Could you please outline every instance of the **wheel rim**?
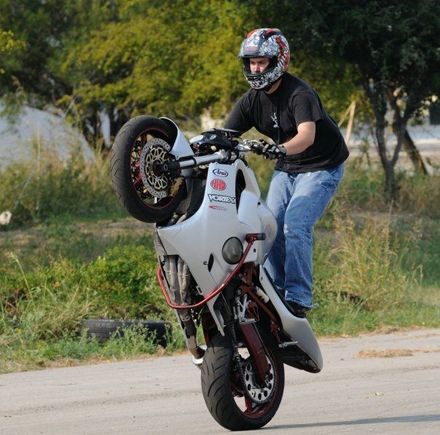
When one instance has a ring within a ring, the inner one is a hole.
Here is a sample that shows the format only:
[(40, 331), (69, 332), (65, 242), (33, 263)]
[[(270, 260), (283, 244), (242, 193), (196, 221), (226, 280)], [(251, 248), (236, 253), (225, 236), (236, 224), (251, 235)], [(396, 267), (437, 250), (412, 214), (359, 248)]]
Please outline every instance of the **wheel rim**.
[(183, 178), (181, 177), (172, 180), (164, 174), (161, 174), (155, 170), (161, 164), (170, 159), (169, 153), (171, 146), (166, 142), (167, 136), (163, 131), (157, 129), (153, 130), (146, 130), (137, 136), (133, 144), (130, 155), (131, 182), (133, 187), (142, 203), (147, 207), (159, 208), (167, 206), (175, 197), (179, 192), (182, 186)]
[(259, 418), (271, 410), (273, 404), (276, 399), (279, 387), (279, 381), (277, 372), (275, 368), (276, 367), (271, 355), (266, 355), (269, 367), (269, 371), (266, 377), (266, 385), (258, 385), (255, 371), (250, 356), (242, 357), (243, 377), (243, 381), (237, 369), (232, 371), (230, 379), (230, 384), (235, 403), (242, 414), (249, 418)]
[(262, 386), (258, 384), (256, 378), (256, 374), (251, 361), (249, 357), (244, 366), (244, 379), (245, 387), (253, 402), (258, 404), (262, 404), (267, 403), (270, 399), (270, 397), (274, 390), (274, 370), (270, 360), (266, 357), (269, 367), (269, 372), (266, 377), (266, 384)]

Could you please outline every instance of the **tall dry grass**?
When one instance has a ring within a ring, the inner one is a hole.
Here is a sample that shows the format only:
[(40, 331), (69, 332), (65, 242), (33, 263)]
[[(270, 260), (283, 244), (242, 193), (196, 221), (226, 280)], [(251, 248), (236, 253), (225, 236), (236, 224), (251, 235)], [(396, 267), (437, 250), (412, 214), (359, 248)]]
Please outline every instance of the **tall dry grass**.
[(417, 287), (420, 283), (420, 269), (414, 264), (411, 271), (405, 270), (403, 263), (403, 256), (407, 247), (413, 240), (413, 233), (397, 236), (392, 228), (391, 214), (378, 216), (370, 215), (355, 223), (350, 216), (336, 216), (334, 223), (334, 243), (329, 252), (326, 264), (333, 272), (325, 284), (325, 290), (334, 294), (337, 301), (348, 301), (359, 307), (372, 311), (385, 309), (402, 303), (411, 289)]

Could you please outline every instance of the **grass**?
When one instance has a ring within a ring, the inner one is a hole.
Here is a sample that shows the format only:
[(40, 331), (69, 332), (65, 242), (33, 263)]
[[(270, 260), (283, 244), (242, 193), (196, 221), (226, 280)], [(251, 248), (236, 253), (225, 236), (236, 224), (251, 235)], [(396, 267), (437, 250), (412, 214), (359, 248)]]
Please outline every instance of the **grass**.
[[(27, 345), (21, 345), (9, 346), (4, 349), (2, 358), (3, 362), (2, 372), (19, 371), (34, 368), (77, 365), (82, 362), (91, 361), (109, 361), (148, 355), (157, 354), (158, 350), (153, 337), (145, 337), (145, 333), (134, 329), (128, 329), (122, 337), (113, 337), (102, 344), (95, 339), (88, 337), (84, 331), (75, 336), (62, 337), (56, 341), (40, 340), (32, 343), (32, 347)], [(167, 352), (172, 352), (176, 347), (171, 343)]]
[[(81, 320), (85, 318), (143, 318), (167, 320), (175, 324), (167, 352), (184, 348), (184, 342), (173, 312), (167, 308), (155, 279), (156, 258), (153, 247), (151, 227), (127, 217), (116, 202), (110, 187), (107, 162), (101, 159), (96, 165), (86, 166), (82, 161), (72, 161), (68, 166), (51, 162), (37, 179), (32, 178), (32, 169), (15, 166), (1, 173), (0, 210), (11, 209), (13, 216), (12, 225), (0, 230), (0, 372), (140, 356), (162, 352), (152, 341), (135, 329), (121, 338), (114, 338), (102, 344), (90, 338), (81, 329)], [(315, 251), (315, 301), (318, 307), (309, 315), (312, 326), (319, 335), (355, 334), (387, 327), (440, 326), (440, 234), (438, 200), (440, 183), (438, 177), (418, 178), (401, 175), (401, 199), (391, 209), (382, 202), (380, 173), (348, 167), (346, 178), (324, 219), (317, 225)], [(263, 189), (267, 189), (271, 171), (266, 162), (257, 158), (250, 162), (255, 167)]]
[(8, 167), (0, 173), (0, 211), (9, 210), (12, 214), (10, 228), (16, 228), (47, 221), (55, 219), (57, 221), (91, 217), (121, 217), (126, 215), (116, 200), (111, 188), (109, 173), (109, 161), (102, 156), (98, 154), (94, 163), (88, 164), (78, 155), (64, 164), (50, 156), (39, 157), (34, 164), (17, 163)]
[[(363, 331), (371, 331), (385, 327), (440, 327), (440, 279), (436, 265), (440, 264), (440, 234), (435, 226), (426, 225), (430, 220), (417, 221), (417, 225), (407, 217), (405, 226), (400, 219), (388, 214), (381, 216), (376, 214), (348, 217), (346, 213), (336, 215), (333, 223), (334, 227), (332, 233), (321, 233), (321, 237), (317, 239), (315, 253), (315, 300), (318, 306), (311, 314), (312, 325), (318, 334), (356, 334)], [(421, 229), (428, 235), (431, 243), (419, 238)]]
[[(115, 338), (103, 344), (98, 343), (85, 335), (81, 328), (81, 320), (87, 318), (139, 318), (168, 320), (174, 323), (174, 330), (178, 331), (174, 313), (168, 310), (155, 280), (156, 259), (150, 235), (140, 235), (112, 236), (104, 232), (98, 235), (89, 236), (94, 256), (85, 249), (80, 251), (77, 244), (82, 238), (81, 227), (72, 225), (66, 233), (66, 228), (51, 224), (38, 229), (23, 247), (22, 242), (14, 251), (14, 239), (8, 241), (8, 251), (2, 250), (0, 264), (0, 372), (51, 366), (60, 363), (70, 364), (83, 360), (117, 359), (156, 353), (159, 348), (150, 340), (145, 340), (143, 332), (134, 330), (120, 338)], [(171, 337), (167, 352), (183, 348), (183, 340), (178, 333)], [(46, 235), (50, 234), (49, 244), (43, 245)]]

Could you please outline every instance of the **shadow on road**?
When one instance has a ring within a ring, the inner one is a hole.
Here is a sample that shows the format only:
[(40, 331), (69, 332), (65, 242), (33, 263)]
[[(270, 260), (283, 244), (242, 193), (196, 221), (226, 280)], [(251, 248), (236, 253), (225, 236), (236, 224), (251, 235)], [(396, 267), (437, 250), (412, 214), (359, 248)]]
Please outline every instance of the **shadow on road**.
[(353, 420), (334, 421), (326, 422), (321, 422), (301, 424), (281, 425), (275, 425), (262, 429), (264, 432), (264, 429), (278, 429), (301, 428), (335, 426), (367, 425), (374, 424), (401, 423), (417, 423), (436, 422), (440, 421), (440, 414), (428, 414), (426, 415), (420, 415), (400, 416), (377, 418), (369, 418)]

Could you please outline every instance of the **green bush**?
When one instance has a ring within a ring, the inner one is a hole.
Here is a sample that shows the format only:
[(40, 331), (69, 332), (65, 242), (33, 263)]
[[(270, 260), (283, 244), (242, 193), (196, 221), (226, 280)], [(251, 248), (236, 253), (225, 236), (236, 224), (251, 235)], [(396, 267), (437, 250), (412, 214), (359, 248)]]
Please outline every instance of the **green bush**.
[[(81, 321), (86, 318), (123, 318), (166, 319), (176, 324), (175, 315), (166, 305), (155, 278), (156, 258), (151, 245), (143, 239), (140, 243), (126, 242), (120, 245), (107, 248), (102, 255), (87, 263), (64, 258), (57, 259), (44, 265), (35, 265), (27, 271), (15, 253), (4, 257), (7, 263), (0, 266), (0, 340), (0, 360), (5, 366), (0, 368), (0, 372), (41, 365), (47, 366), (53, 360), (59, 359), (106, 358), (118, 358), (155, 352), (156, 346), (138, 331), (132, 330), (121, 339), (115, 338), (101, 345), (81, 334)], [(181, 337), (171, 337), (171, 348), (180, 348), (183, 344)], [(174, 330), (179, 335), (179, 328), (175, 325)]]
[(3, 298), (0, 302), (1, 320), (1, 330), (12, 340), (32, 340), (59, 338), (67, 332), (76, 331), (81, 321), (93, 307), (96, 302), (84, 284), (81, 268), (76, 267), (71, 262), (64, 260), (55, 263), (48, 267), (40, 268), (26, 274), (23, 270), (18, 258), (14, 257), (15, 269), (11, 269), (9, 276), (5, 276), (0, 280)]
[(352, 209), (365, 210), (386, 210), (387, 206), (385, 202), (383, 193), (384, 179), (382, 172), (379, 170), (363, 169), (351, 164), (346, 164), (344, 176), (338, 190), (335, 198), (343, 207)]
[(120, 318), (153, 316), (158, 317), (167, 317), (167, 307), (156, 280), (156, 256), (151, 246), (145, 246), (133, 244), (112, 248), (106, 252), (104, 256), (99, 257), (85, 269), (85, 276), (89, 287), (99, 295), (101, 315)]
[[(20, 226), (31, 223), (49, 221), (60, 217), (79, 218), (110, 216), (126, 216), (126, 212), (120, 207), (111, 188), (111, 180), (109, 170), (109, 161), (98, 154), (95, 162), (87, 165), (81, 157), (73, 157), (65, 164), (52, 158), (42, 159), (37, 165), (15, 164), (0, 172), (0, 210), (9, 210), (13, 213), (12, 221), (8, 228)], [(345, 176), (334, 200), (347, 209), (386, 211), (391, 207), (385, 203), (383, 191), (384, 178), (382, 169), (362, 168), (350, 161), (346, 166)], [(440, 175), (427, 176), (406, 174), (402, 172), (397, 174), (399, 189), (397, 202), (392, 205), (394, 209), (434, 218), (440, 217)], [(255, 172), (264, 198), (267, 193), (274, 164), (260, 156), (250, 155), (247, 160)]]
[[(156, 281), (156, 258), (148, 226), (133, 234), (129, 230), (121, 237), (101, 230), (101, 226), (110, 222), (97, 221), (97, 217), (124, 216), (111, 189), (108, 163), (98, 157), (96, 164), (86, 165), (79, 159), (74, 159), (64, 165), (59, 162), (49, 162), (38, 169), (17, 164), (0, 173), (0, 210), (10, 209), (14, 215), (12, 228), (42, 222), (30, 230), (2, 232), (0, 256), (0, 351), (1, 371), (50, 365), (50, 361), (121, 357), (154, 352), (154, 346), (134, 331), (121, 341), (115, 338), (106, 344), (100, 344), (81, 333), (81, 320), (85, 318), (144, 318), (169, 320), (176, 325), (175, 313), (167, 307)], [(348, 163), (345, 177), (331, 206), (317, 228), (314, 265), (316, 309), (311, 312), (310, 319), (315, 330), (320, 334), (355, 333), (387, 325), (437, 325), (440, 317), (438, 291), (439, 284), (440, 234), (438, 223), (440, 186), (438, 176), (423, 177), (399, 174), (399, 201), (391, 207), (384, 203), (382, 195), (383, 178), (380, 170), (362, 169)], [(267, 191), (274, 163), (252, 155), (249, 162), (255, 171), (263, 193)], [(170, 349), (182, 348), (184, 344), (179, 327), (175, 326)]]
[(345, 174), (335, 198), (339, 202), (339, 206), (350, 210), (377, 211), (388, 212), (390, 208), (397, 212), (406, 212), (421, 216), (436, 218), (440, 217), (440, 175), (431, 175), (413, 174), (405, 172), (397, 172), (396, 179), (398, 187), (397, 200), (392, 204), (387, 204), (384, 195), (384, 175), (382, 169), (362, 168), (350, 162), (346, 167)]

